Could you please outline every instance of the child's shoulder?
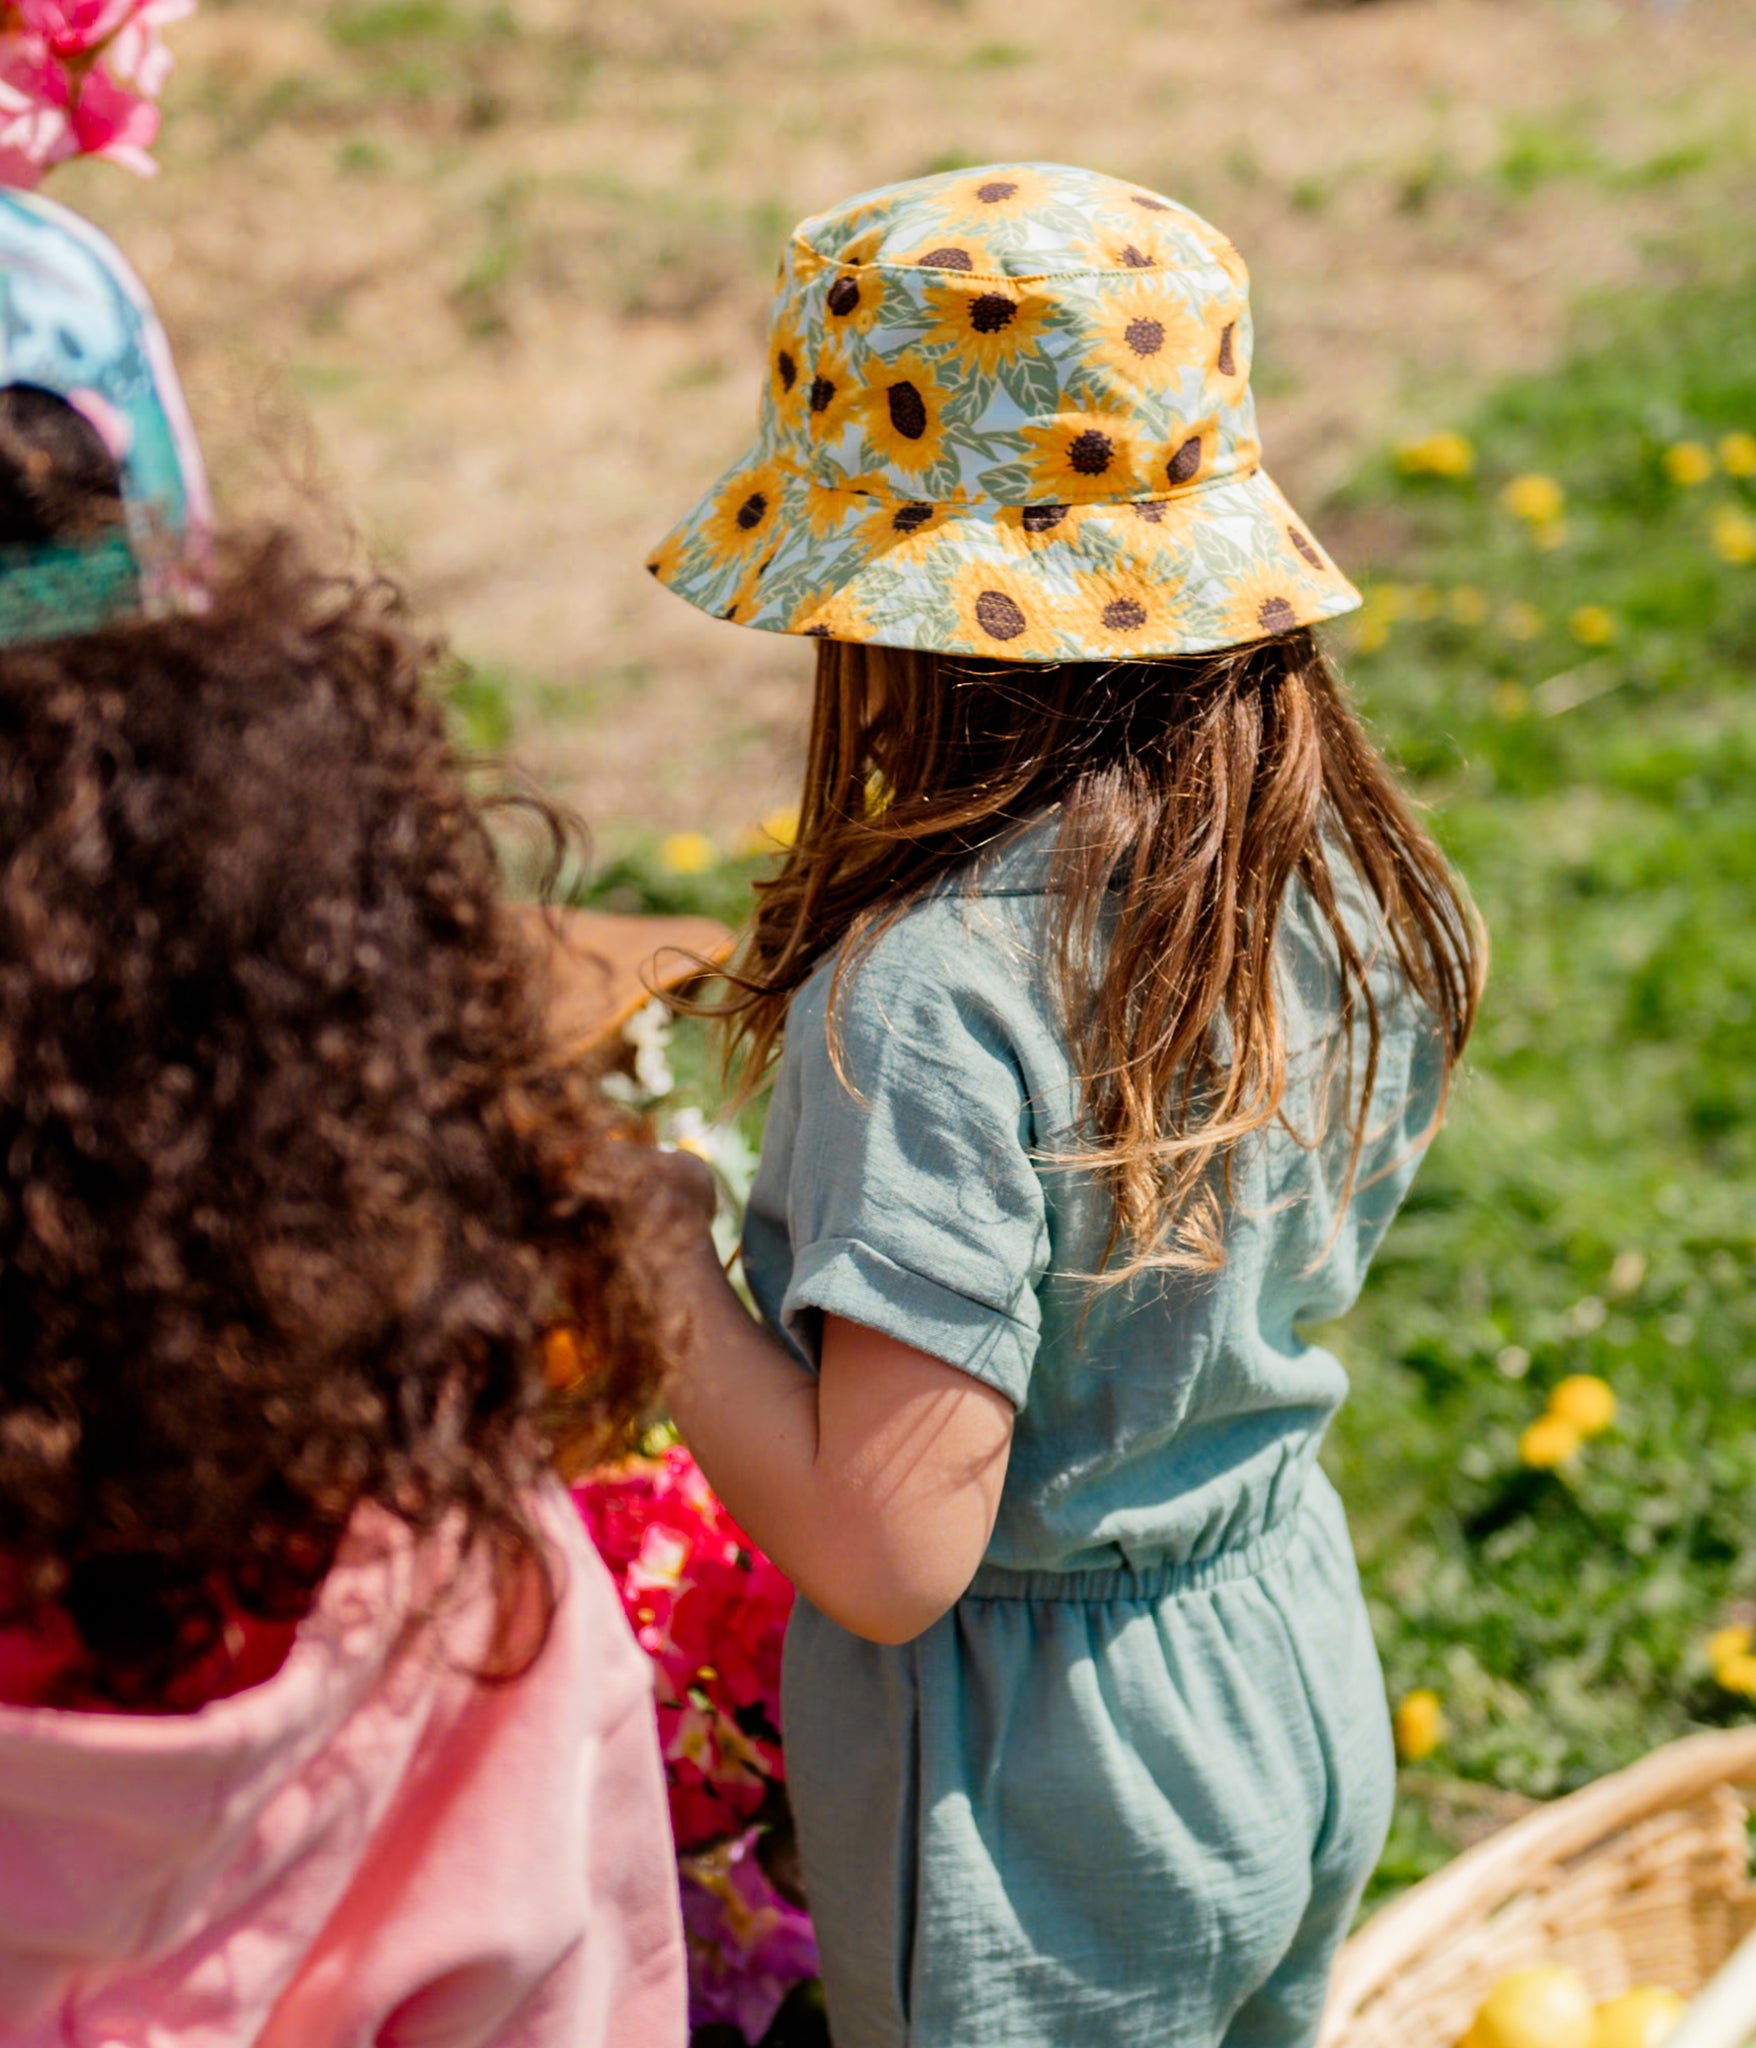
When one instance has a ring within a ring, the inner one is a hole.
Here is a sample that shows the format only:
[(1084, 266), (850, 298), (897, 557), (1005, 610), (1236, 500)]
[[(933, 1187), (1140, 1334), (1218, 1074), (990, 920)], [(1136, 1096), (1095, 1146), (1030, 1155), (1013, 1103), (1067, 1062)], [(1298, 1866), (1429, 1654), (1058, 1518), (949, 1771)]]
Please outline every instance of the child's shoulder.
[(821, 959), (789, 1007), (788, 1041), (834, 1042), (844, 1065), (863, 1075), (912, 1056), (953, 1064), (979, 1046), (1015, 1062), (1038, 1037), (1052, 1036), (1040, 924), (1040, 895), (1012, 885), (993, 887), (997, 872), (978, 863), (960, 870), (841, 942)]

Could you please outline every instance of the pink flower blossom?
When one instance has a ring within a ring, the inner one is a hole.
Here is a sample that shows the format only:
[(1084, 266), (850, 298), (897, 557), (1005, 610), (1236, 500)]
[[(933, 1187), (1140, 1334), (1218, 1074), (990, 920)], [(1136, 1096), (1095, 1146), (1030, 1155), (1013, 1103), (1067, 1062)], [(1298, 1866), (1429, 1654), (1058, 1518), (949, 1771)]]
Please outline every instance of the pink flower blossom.
[(164, 26), (193, 12), (195, 0), (0, 0), (0, 182), (30, 190), (53, 165), (79, 155), (102, 156), (148, 176), (155, 170), (148, 153), (157, 136), (161, 119), (156, 104), (173, 63), (161, 36)]
[(588, 1478), (574, 1490), (579, 1512), (617, 1584), (630, 1626), (655, 1666), (660, 1743), (666, 1762), (673, 1826), (681, 1849), (694, 1852), (741, 1832), (761, 1806), (769, 1785), (785, 1780), (778, 1721), (781, 1649), (794, 1591), (770, 1560), (758, 1552), (717, 1500), (687, 1450), (675, 1445), (655, 1459), (638, 1459)]
[(690, 1961), (690, 2027), (730, 2023), (752, 2044), (761, 2041), (792, 1985), (818, 1973), (818, 1955), (809, 1916), (776, 1893), (755, 1851), (756, 1836), (750, 1834), (709, 1856), (685, 1859), (682, 1865), (682, 1909)]

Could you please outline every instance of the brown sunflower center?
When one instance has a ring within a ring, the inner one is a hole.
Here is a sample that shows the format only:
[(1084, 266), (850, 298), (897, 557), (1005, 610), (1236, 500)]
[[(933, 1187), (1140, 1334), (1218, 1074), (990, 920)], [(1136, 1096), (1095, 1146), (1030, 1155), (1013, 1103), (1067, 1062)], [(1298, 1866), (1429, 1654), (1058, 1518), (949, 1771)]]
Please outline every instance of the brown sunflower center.
[(1290, 630), (1297, 625), (1297, 615), (1292, 604), (1283, 596), (1273, 596), (1263, 601), (1258, 612), (1258, 620), (1266, 632), (1276, 633)]
[(1076, 435), (1068, 446), (1067, 459), (1070, 467), (1079, 475), (1098, 476), (1107, 472), (1115, 452), (1115, 444), (1111, 438), (1097, 429), (1087, 428)]
[(789, 351), (783, 349), (778, 352), (776, 363), (777, 370), (784, 392), (791, 393), (797, 380), (798, 372), (795, 360)]
[(1165, 329), (1162, 322), (1148, 317), (1141, 317), (1130, 321), (1124, 331), (1124, 339), (1131, 352), (1137, 357), (1148, 358), (1161, 352), (1165, 342)]
[(928, 251), (918, 259), (919, 266), (967, 272), (973, 270), (973, 261), (968, 251), (954, 246), (945, 246)]
[(768, 504), (766, 496), (758, 490), (750, 494), (739, 507), (735, 515), (735, 522), (740, 529), (747, 532), (757, 527), (766, 515)]
[(975, 600), (974, 613), (977, 623), (990, 638), (1001, 641), (1010, 641), (1025, 632), (1028, 623), (1022, 607), (1007, 593), (990, 589), (982, 591)]
[(1156, 267), (1154, 258), (1132, 244), (1125, 244), (1119, 252), (1121, 261), (1125, 266), (1134, 269), (1143, 269)]
[(1110, 631), (1121, 633), (1137, 631), (1147, 623), (1148, 612), (1142, 604), (1131, 598), (1116, 598), (1106, 604), (1101, 615), (1102, 624)]
[(1064, 503), (1027, 505), (1023, 510), (1021, 523), (1026, 531), (1039, 533), (1051, 530), (1065, 518), (1068, 508)]
[(1295, 527), (1289, 526), (1287, 530), (1288, 537), (1295, 549), (1312, 568), (1321, 570), (1324, 566), (1322, 558), (1308, 538)]
[(927, 431), (928, 417), (925, 402), (913, 382), (901, 381), (890, 386), (887, 393), (887, 404), (890, 420), (896, 432), (911, 441), (919, 441)]
[(891, 523), (894, 530), (900, 533), (910, 533), (929, 523), (933, 516), (933, 506), (929, 503), (916, 502), (903, 505), (894, 512)]
[(852, 313), (860, 303), (860, 286), (854, 278), (845, 275), (837, 278), (827, 293), (826, 302), (829, 311), (838, 316), (844, 317)]
[(976, 197), (982, 204), (992, 205), (1001, 203), (1015, 196), (1019, 189), (1016, 182), (996, 180), (985, 182), (977, 188)]
[(1200, 469), (1202, 457), (1202, 443), (1199, 434), (1186, 438), (1166, 463), (1166, 474), (1172, 485), (1181, 485), (1192, 479)]
[(833, 381), (821, 375), (816, 375), (810, 388), (809, 399), (810, 410), (815, 414), (820, 414), (827, 409), (835, 394), (836, 387)]
[(1009, 326), (1015, 317), (1017, 308), (1013, 300), (1001, 293), (982, 293), (971, 304), (969, 314), (971, 326), (976, 333), (985, 335), (999, 333)]
[(1141, 209), (1153, 212), (1167, 212), (1171, 210), (1169, 203), (1152, 196), (1138, 193), (1130, 195), (1132, 203)]
[(1235, 330), (1235, 323), (1227, 323), (1221, 332), (1217, 362), (1217, 367), (1221, 375), (1231, 376), (1236, 374), (1236, 365), (1233, 345)]

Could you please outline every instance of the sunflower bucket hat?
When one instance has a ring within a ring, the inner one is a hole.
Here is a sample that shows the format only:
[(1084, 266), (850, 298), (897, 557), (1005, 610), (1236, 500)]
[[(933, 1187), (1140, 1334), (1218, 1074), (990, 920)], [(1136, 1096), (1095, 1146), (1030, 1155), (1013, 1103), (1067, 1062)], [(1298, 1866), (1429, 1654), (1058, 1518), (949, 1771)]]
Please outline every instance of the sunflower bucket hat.
[(1246, 266), (1229, 240), (1196, 214), (1157, 193), (1083, 169), (1047, 164), (1000, 164), (879, 188), (800, 224), (784, 252), (775, 292), (757, 444), (669, 534), (647, 563), (657, 579), (706, 613), (760, 629), (1022, 661), (1184, 654), (1240, 644), (1354, 610), (1361, 599), (1264, 471), (1248, 379), (1252, 337)]

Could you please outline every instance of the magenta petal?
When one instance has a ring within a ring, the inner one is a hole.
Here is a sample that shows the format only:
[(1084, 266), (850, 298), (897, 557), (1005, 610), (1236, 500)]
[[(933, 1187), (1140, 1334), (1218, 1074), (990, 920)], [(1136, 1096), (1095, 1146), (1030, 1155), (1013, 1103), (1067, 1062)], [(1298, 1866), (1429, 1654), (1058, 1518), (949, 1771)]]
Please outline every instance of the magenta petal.
[(760, 1864), (753, 1832), (716, 1855), (682, 1867), (682, 1906), (689, 1956), (691, 2025), (731, 2024), (751, 2043), (760, 2041), (792, 1986), (818, 1973), (818, 1953), (808, 1916), (776, 1894)]

